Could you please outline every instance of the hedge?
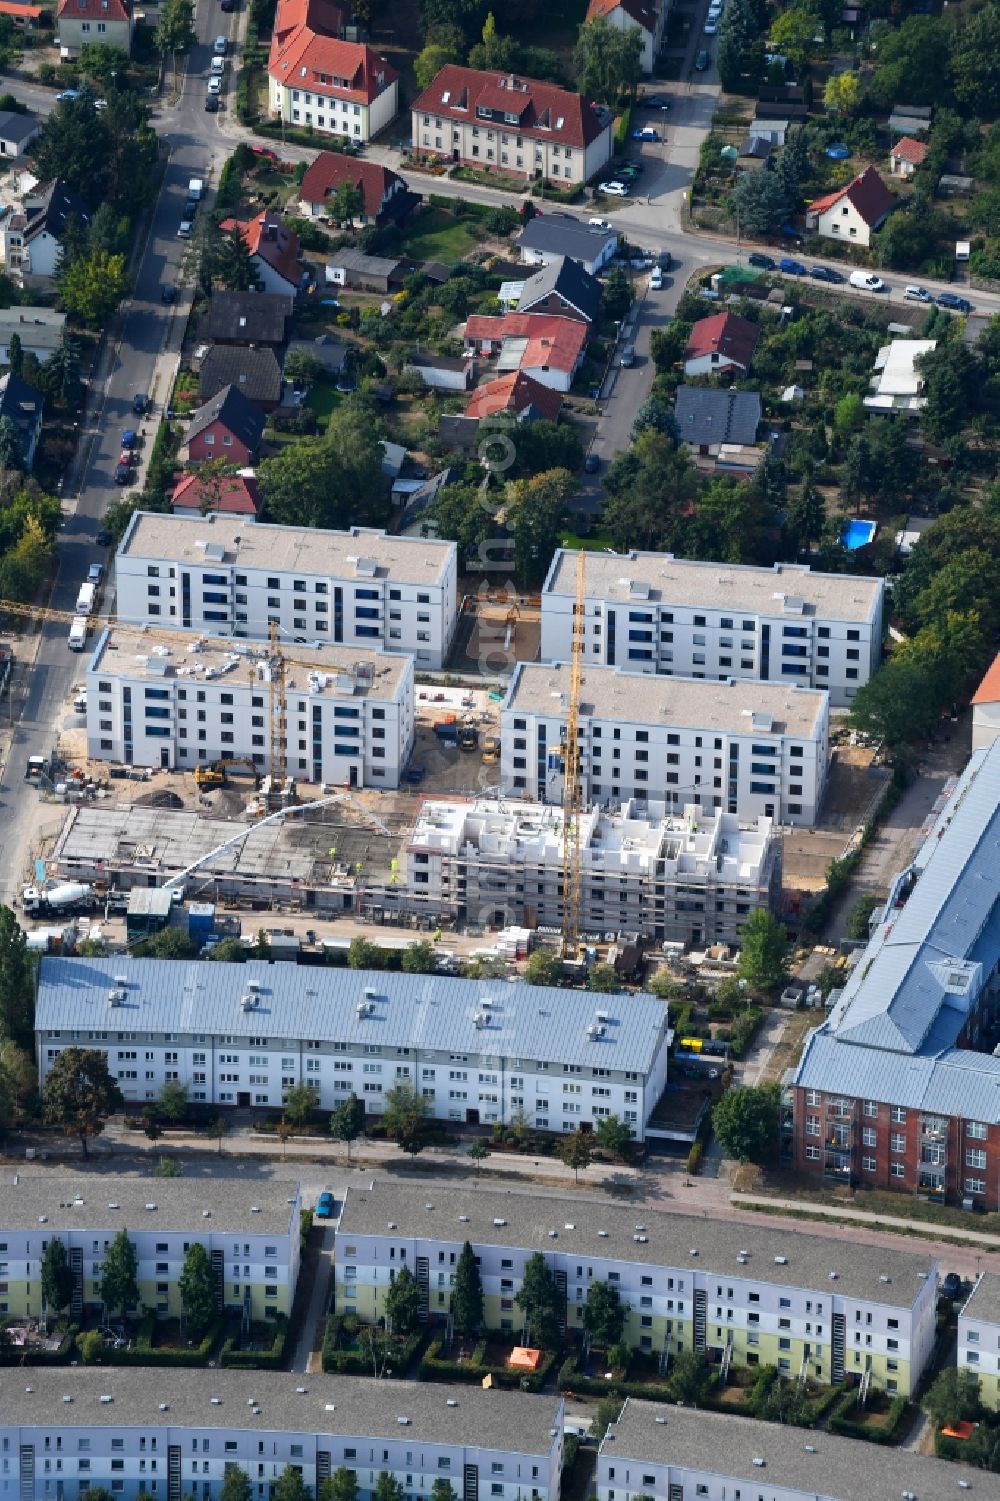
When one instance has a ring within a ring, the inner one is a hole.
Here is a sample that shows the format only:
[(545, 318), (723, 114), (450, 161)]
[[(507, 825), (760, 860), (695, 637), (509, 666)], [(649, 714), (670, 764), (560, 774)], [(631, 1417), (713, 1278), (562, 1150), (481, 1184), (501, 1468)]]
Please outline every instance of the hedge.
[[(53, 1350), (44, 1350), (4, 1343), (0, 1345), (0, 1366), (27, 1365), (54, 1365), (67, 1363), (74, 1348), (76, 1338), (79, 1332), (79, 1326), (71, 1323), (66, 1330), (58, 1347)], [(5, 1327), (16, 1320), (4, 1320)]]
[(279, 1316), (275, 1321), (275, 1335), (269, 1350), (243, 1350), (236, 1347), (236, 1336), (230, 1336), (223, 1345), (220, 1355), (220, 1365), (224, 1367), (244, 1369), (280, 1370), (284, 1368), (286, 1350), (289, 1334), (289, 1322), (286, 1316)]
[(440, 1358), (444, 1335), (440, 1335), (433, 1339), (421, 1361), (420, 1370), (421, 1379), (469, 1381), (480, 1383), (485, 1376), (491, 1375), (494, 1385), (538, 1393), (542, 1390), (557, 1359), (557, 1352), (547, 1352), (536, 1370), (528, 1374), (510, 1370), (507, 1365), (497, 1366), (486, 1362), (487, 1341), (483, 1339), (475, 1347), (470, 1358), (462, 1362)]
[(206, 1365), (223, 1332), (226, 1317), (220, 1315), (212, 1324), (199, 1345), (191, 1348), (179, 1349), (168, 1347), (158, 1347), (153, 1343), (158, 1321), (155, 1311), (144, 1314), (138, 1328), (135, 1346), (130, 1349), (114, 1349), (105, 1345), (105, 1356), (93, 1363), (123, 1366), (199, 1367)]
[(573, 1352), (563, 1361), (556, 1379), (559, 1390), (598, 1396), (612, 1395), (666, 1403), (670, 1403), (674, 1400), (667, 1381), (663, 1385), (631, 1382), (626, 1378), (609, 1380), (584, 1375), (579, 1370), (579, 1353)]
[[(325, 1373), (372, 1375), (372, 1361), (369, 1351), (337, 1348), (337, 1342), (346, 1325), (345, 1315), (332, 1315), (326, 1320), (321, 1349), (321, 1366)], [(400, 1376), (410, 1365), (417, 1353), (426, 1331), (418, 1329), (393, 1351), (393, 1369)], [(352, 1316), (352, 1327), (364, 1327)]]
[(857, 1407), (857, 1390), (849, 1390), (839, 1401), (830, 1416), (827, 1425), (830, 1432), (843, 1436), (860, 1439), (879, 1445), (887, 1445), (896, 1443), (897, 1433), (906, 1415), (907, 1403), (903, 1396), (894, 1397), (890, 1404), (884, 1425), (876, 1428), (864, 1422), (851, 1419), (847, 1414)]

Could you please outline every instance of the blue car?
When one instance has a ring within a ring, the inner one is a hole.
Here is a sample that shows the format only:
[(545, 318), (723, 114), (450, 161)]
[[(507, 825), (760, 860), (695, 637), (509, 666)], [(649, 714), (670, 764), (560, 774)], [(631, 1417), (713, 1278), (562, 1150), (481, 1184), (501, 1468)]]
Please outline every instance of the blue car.
[(122, 449), (134, 449), (137, 445), (137, 436), (135, 431), (127, 428), (123, 433), (121, 443)]
[(956, 294), (946, 292), (938, 295), (937, 301), (939, 306), (966, 313), (973, 311), (972, 306), (968, 299)]
[(786, 274), (803, 276), (806, 275), (806, 267), (801, 263), (790, 257), (783, 257), (779, 262), (779, 270)]
[(332, 1193), (325, 1191), (320, 1194), (315, 1212), (317, 1218), (327, 1219), (333, 1217), (334, 1207), (334, 1199)]

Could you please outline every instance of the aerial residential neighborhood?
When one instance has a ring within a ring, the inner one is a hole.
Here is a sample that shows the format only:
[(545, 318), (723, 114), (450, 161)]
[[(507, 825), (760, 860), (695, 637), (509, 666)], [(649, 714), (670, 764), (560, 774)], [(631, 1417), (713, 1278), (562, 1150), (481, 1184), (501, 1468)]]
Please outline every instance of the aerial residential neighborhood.
[(924, 1501), (995, 1495), (1000, 1468), (1000, 534), (1000, 7), (992, 0), (895, 7), (753, 0), (303, 0), (0, 0), (0, 1368), (0, 1490), (19, 1501)]

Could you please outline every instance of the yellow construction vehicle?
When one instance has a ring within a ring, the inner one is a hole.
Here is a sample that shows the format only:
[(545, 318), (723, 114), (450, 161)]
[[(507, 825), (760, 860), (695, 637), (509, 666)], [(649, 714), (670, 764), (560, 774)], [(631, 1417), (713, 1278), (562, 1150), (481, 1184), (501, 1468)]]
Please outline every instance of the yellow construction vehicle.
[(260, 787), (261, 775), (257, 767), (251, 761), (235, 759), (233, 760), (221, 760), (197, 766), (194, 771), (194, 778), (198, 788), (226, 786), (234, 771), (246, 771), (253, 777), (255, 789)]
[(482, 760), (483, 764), (494, 764), (500, 760), (500, 740), (498, 736), (492, 734), (484, 736)]

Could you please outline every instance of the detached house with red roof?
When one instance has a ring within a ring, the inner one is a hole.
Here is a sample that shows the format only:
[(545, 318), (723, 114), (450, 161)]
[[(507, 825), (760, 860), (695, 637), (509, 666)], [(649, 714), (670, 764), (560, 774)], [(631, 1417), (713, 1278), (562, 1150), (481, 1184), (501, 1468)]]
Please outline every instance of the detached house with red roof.
[(806, 228), (826, 237), (870, 247), (872, 237), (899, 202), (884, 183), (874, 167), (869, 166), (844, 187), (813, 201), (806, 209)]
[(698, 320), (693, 326), (685, 352), (684, 375), (689, 376), (720, 374), (729, 370), (743, 375), (748, 371), (759, 339), (760, 330), (756, 324), (742, 317), (726, 312)]
[(523, 372), (519, 371), (482, 383), (472, 395), (466, 407), (465, 416), (479, 420), (503, 413), (521, 420), (545, 420), (557, 423), (563, 400), (560, 393)]
[(555, 391), (568, 392), (583, 362), (589, 335), (589, 326), (580, 320), (545, 314), (509, 313), (503, 316), (473, 314), (466, 320), (465, 343), (470, 356), (480, 355), (495, 360), (497, 376), (520, 372)]
[(590, 0), (586, 17), (587, 23), (599, 18), (604, 19), (615, 29), (623, 33), (634, 28), (640, 29), (643, 44), (640, 62), (643, 73), (651, 74), (662, 46), (666, 7), (665, 0)]
[(384, 219), (396, 217), (415, 202), (403, 179), (391, 169), (378, 163), (335, 152), (321, 152), (306, 171), (299, 188), (299, 205), (304, 217), (324, 217), (331, 214), (331, 203), (340, 187), (346, 185), (359, 189), (362, 202), (361, 210), (352, 221), (359, 225), (380, 224)]
[(398, 72), (366, 44), (345, 40), (344, 12), (330, 0), (278, 0), (268, 64), (271, 113), (292, 125), (367, 143), (391, 122), (398, 110)]
[(300, 254), (300, 242), (298, 236), (286, 226), (279, 213), (274, 210), (266, 210), (249, 222), (228, 218), (220, 224), (223, 231), (239, 228), (246, 242), (260, 281), (260, 292), (296, 294), (309, 281), (309, 274)]
[(904, 179), (909, 179), (914, 175), (917, 169), (926, 159), (929, 149), (927, 144), (911, 137), (904, 136), (893, 145), (890, 151), (889, 162), (891, 175)]
[(610, 112), (577, 94), (551, 84), (514, 75), (448, 64), (418, 97), (412, 107), (413, 152), (420, 157), (445, 157), (455, 163), (526, 179), (548, 179), (561, 183), (583, 183), (604, 166), (612, 155), (612, 118)]
[(94, 43), (120, 49), (127, 55), (131, 54), (134, 19), (132, 0), (59, 0), (56, 22), (60, 55), (64, 60), (78, 57), (84, 44)]

